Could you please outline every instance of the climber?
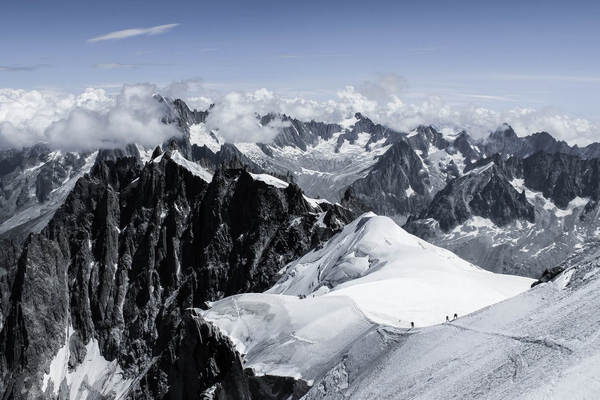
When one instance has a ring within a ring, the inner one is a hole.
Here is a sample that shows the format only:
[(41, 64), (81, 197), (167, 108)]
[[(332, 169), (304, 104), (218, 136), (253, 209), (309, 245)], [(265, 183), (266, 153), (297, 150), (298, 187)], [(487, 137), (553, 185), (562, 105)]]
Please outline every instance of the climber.
[(450, 316), (446, 315), (446, 322), (450, 322), (449, 317)]
[(411, 329), (415, 327), (414, 322), (411, 322)]
[(458, 317), (457, 313), (455, 313), (453, 317), (453, 320), (456, 320)]

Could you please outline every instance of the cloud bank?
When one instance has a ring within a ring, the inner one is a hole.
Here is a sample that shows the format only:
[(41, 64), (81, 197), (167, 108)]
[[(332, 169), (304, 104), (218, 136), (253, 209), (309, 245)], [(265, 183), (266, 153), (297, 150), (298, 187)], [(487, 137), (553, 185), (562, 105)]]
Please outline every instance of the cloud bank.
[(268, 141), (277, 133), (272, 129), (257, 129), (255, 115), (264, 115), (270, 112), (284, 114), (302, 120), (312, 120), (336, 123), (359, 111), (376, 122), (399, 131), (409, 132), (419, 125), (433, 125), (441, 129), (445, 128), (457, 131), (464, 129), (477, 138), (485, 137), (505, 122), (511, 124), (518, 135), (522, 136), (541, 131), (547, 131), (557, 138), (572, 144), (585, 145), (595, 141), (600, 141), (600, 127), (589, 120), (572, 116), (551, 108), (534, 109), (518, 107), (503, 111), (493, 110), (485, 107), (452, 105), (437, 97), (430, 97), (418, 102), (405, 102), (400, 97), (405, 87), (403, 81), (392, 75), (382, 75), (375, 80), (355, 86), (347, 86), (337, 92), (335, 98), (327, 101), (318, 101), (297, 97), (284, 97), (266, 89), (245, 93), (234, 92), (215, 99), (216, 104), (209, 117), (207, 123), (211, 129), (221, 129), (223, 136), (229, 141)]
[(67, 150), (77, 150), (118, 147), (133, 142), (149, 146), (153, 146), (172, 136), (181, 134), (172, 126), (163, 124), (159, 119), (165, 114), (164, 105), (152, 97), (157, 90), (155, 85), (125, 85), (117, 96), (108, 97), (103, 89), (87, 89), (79, 95), (66, 95), (60, 93), (6, 89), (0, 89), (0, 148), (30, 146), (40, 142)]
[(102, 89), (89, 88), (78, 95), (31, 90), (0, 89), (0, 148), (28, 146), (41, 142), (69, 150), (88, 149), (102, 147), (116, 147), (133, 142), (149, 146), (153, 146), (179, 133), (174, 127), (160, 123), (160, 117), (165, 114), (165, 104), (157, 102), (152, 96), (156, 92), (171, 98), (184, 98), (192, 108), (205, 109), (214, 104), (206, 121), (207, 127), (218, 131), (227, 142), (270, 142), (282, 126), (281, 121), (275, 120), (264, 126), (259, 123), (258, 117), (270, 113), (283, 114), (305, 121), (339, 122), (359, 111), (377, 122), (399, 131), (409, 132), (419, 125), (433, 125), (441, 129), (466, 130), (475, 137), (483, 138), (506, 121), (522, 136), (545, 130), (557, 138), (572, 144), (584, 145), (600, 140), (600, 126), (588, 120), (572, 116), (550, 108), (535, 109), (518, 107), (500, 111), (484, 107), (451, 105), (438, 97), (430, 97), (417, 101), (407, 102), (402, 99), (405, 84), (402, 78), (390, 74), (377, 76), (374, 80), (340, 89), (332, 99), (320, 101), (299, 97), (282, 96), (265, 88), (254, 91), (221, 93), (208, 90), (201, 80), (179, 81), (163, 87), (147, 84), (124, 86), (117, 95), (109, 95)]
[(88, 42), (96, 42), (110, 40), (118, 40), (137, 36), (148, 35), (155, 35), (165, 33), (178, 26), (178, 23), (171, 23), (173, 24), (168, 24), (156, 26), (145, 28), (131, 28), (112, 32), (102, 35), (88, 39)]

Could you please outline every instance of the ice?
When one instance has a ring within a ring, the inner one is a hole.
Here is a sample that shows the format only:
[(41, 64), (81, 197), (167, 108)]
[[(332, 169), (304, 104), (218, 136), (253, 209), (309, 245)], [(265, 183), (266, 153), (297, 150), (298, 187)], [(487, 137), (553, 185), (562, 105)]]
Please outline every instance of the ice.
[(194, 124), (189, 127), (190, 137), (190, 143), (198, 145), (200, 147), (205, 146), (215, 153), (217, 153), (221, 148), (222, 144), (214, 134), (208, 131), (204, 123), (200, 123), (198, 124)]
[(212, 181), (213, 174), (208, 170), (204, 168), (197, 163), (188, 160), (184, 157), (181, 154), (178, 150), (174, 150), (171, 154), (171, 159), (178, 164), (189, 170), (192, 174), (199, 177), (208, 183)]
[(145, 163), (151, 160), (151, 156), (153, 152), (153, 149), (147, 149), (142, 146), (143, 145), (135, 144), (136, 147), (140, 155), (140, 160), (144, 163)]
[(267, 184), (275, 187), (284, 189), (288, 187), (289, 183), (277, 178), (267, 174), (256, 174), (250, 173), (250, 174), (254, 180), (261, 181)]
[[(378, 399), (385, 398), (460, 399), (482, 398), (491, 400), (510, 399), (596, 399), (600, 389), (597, 378), (600, 367), (600, 314), (596, 311), (600, 296), (600, 281), (597, 275), (589, 272), (599, 269), (595, 259), (590, 264), (559, 276), (555, 282), (538, 286), (534, 289), (475, 313), (440, 326), (415, 330), (412, 334), (390, 331), (380, 332), (379, 346), (352, 346), (344, 356), (347, 380), (333, 390), (322, 390), (339, 373), (333, 369), (323, 378), (317, 381), (304, 399)], [(564, 290), (564, 282), (570, 279), (569, 290)]]
[(43, 376), (42, 385), (42, 391), (45, 392), (50, 382), (53, 382), (53, 391), (54, 395), (58, 395), (60, 384), (67, 375), (68, 369), (68, 362), (70, 354), (69, 351), (69, 341), (73, 333), (73, 328), (70, 326), (66, 326), (65, 331), (65, 343), (58, 351), (50, 363), (49, 372)]
[(356, 307), (352, 300), (339, 296), (300, 299), (296, 296), (286, 296), (270, 294), (246, 294), (230, 297), (212, 304), (212, 308), (204, 313), (204, 317), (215, 324), (233, 340), (238, 350), (245, 355), (246, 366), (252, 367), (257, 374), (267, 374), (296, 377), (311, 380), (329, 369), (336, 358), (347, 346), (374, 326)]
[(84, 360), (72, 370), (68, 369), (70, 353), (69, 341), (74, 332), (73, 327), (68, 326), (65, 332), (65, 343), (58, 351), (50, 363), (49, 372), (42, 377), (42, 392), (46, 391), (51, 381), (53, 387), (53, 395), (58, 395), (61, 384), (65, 379), (70, 399), (82, 399), (100, 395), (107, 396), (113, 399), (120, 399), (124, 398), (134, 379), (124, 377), (123, 372), (116, 360), (109, 362), (101, 355), (97, 340), (91, 339), (86, 346)]
[(354, 300), (359, 308), (372, 320), (384, 324), (408, 327), (412, 321), (420, 327), (443, 322), (445, 315), (459, 314), (463, 315), (521, 293), (529, 288), (533, 279), (492, 273), (481, 269), (461, 259), (449, 251), (436, 247), (404, 231), (389, 218), (367, 213), (348, 225), (322, 248), (307, 255), (287, 266), (286, 273), (268, 292), (292, 295), (310, 295), (324, 285), (332, 290), (326, 296), (346, 296)]
[(448, 251), (436, 247), (404, 231), (389, 218), (367, 213), (348, 225), (322, 247), (289, 264), (277, 284), (265, 294), (243, 294), (217, 301), (202, 315), (214, 323), (233, 340), (238, 350), (246, 355), (247, 365), (260, 374), (280, 375), (313, 380), (339, 363), (348, 347), (382, 325), (396, 328), (408, 328), (413, 321), (418, 328), (443, 323), (446, 315), (457, 313), (461, 316), (526, 291), (532, 283), (532, 279), (491, 273), (466, 262)]
[[(254, 180), (263, 182), (269, 185), (277, 188), (284, 189), (288, 187), (289, 183), (282, 180), (271, 175), (267, 174), (258, 174), (250, 173), (250, 174)], [(303, 195), (304, 198), (309, 204), (312, 208), (320, 208), (320, 204), (325, 203), (331, 203), (325, 199), (317, 199), (311, 198), (305, 195)]]

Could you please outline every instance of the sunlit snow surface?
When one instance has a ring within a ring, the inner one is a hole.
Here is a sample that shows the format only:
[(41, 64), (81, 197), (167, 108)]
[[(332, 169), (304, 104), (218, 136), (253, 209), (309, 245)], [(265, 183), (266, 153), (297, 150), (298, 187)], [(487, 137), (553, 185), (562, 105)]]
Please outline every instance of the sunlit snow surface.
[(404, 335), (394, 330), (379, 330), (380, 345), (367, 348), (358, 344), (347, 350), (339, 364), (315, 384), (305, 399), (450, 399), (596, 399), (600, 390), (600, 384), (597, 378), (600, 371), (600, 287), (598, 259), (600, 255), (597, 249), (588, 258), (550, 283), (540, 285), (525, 293), (447, 324), (416, 330)]
[(433, 325), (444, 321), (446, 315), (465, 314), (515, 295), (529, 288), (532, 280), (520, 277), (490, 273), (463, 260), (447, 250), (436, 247), (406, 232), (389, 218), (367, 213), (347, 226), (321, 249), (310, 253), (288, 265), (285, 275), (267, 292), (294, 295), (305, 295), (327, 293), (327, 296), (349, 296), (371, 320), (379, 323), (408, 327), (412, 321), (419, 326)]
[(217, 136), (214, 132), (209, 132), (203, 122), (198, 124), (193, 124), (189, 126), (190, 138), (190, 143), (198, 145), (200, 147), (205, 146), (215, 153), (219, 151), (224, 141)]
[(69, 370), (68, 362), (70, 355), (69, 341), (74, 332), (73, 328), (69, 326), (65, 333), (65, 344), (58, 351), (55, 357), (51, 360), (48, 373), (44, 374), (42, 381), (42, 392), (46, 392), (52, 384), (52, 393), (58, 396), (61, 385), (65, 381), (69, 399), (79, 399), (94, 398), (104, 396), (114, 399), (123, 399), (134, 379), (123, 377), (123, 372), (116, 360), (108, 361), (101, 355), (98, 343), (95, 339), (91, 339), (86, 346), (84, 360), (73, 369)]
[[(250, 173), (251, 177), (256, 181), (260, 181), (280, 189), (284, 189), (288, 187), (289, 183), (282, 180), (271, 175), (267, 174), (258, 174)], [(309, 204), (312, 208), (318, 208), (319, 204), (326, 203), (330, 203), (324, 199), (314, 199), (307, 196), (303, 195), (304, 198)]]
[(199, 177), (208, 183), (212, 181), (213, 175), (210, 171), (203, 167), (199, 164), (189, 160), (182, 156), (179, 151), (175, 150), (171, 154), (171, 159), (178, 164), (188, 170), (194, 175)]
[(478, 268), (447, 251), (429, 244), (409, 234), (396, 225), (391, 219), (368, 213), (347, 226), (321, 248), (288, 265), (279, 282), (265, 294), (244, 294), (217, 301), (204, 315), (232, 338), (241, 352), (247, 354), (248, 365), (262, 373), (300, 377), (311, 380), (330, 368), (342, 350), (381, 324), (406, 328), (413, 322), (419, 327), (443, 323), (446, 316), (463, 315), (528, 290), (533, 280), (520, 277), (494, 274)]

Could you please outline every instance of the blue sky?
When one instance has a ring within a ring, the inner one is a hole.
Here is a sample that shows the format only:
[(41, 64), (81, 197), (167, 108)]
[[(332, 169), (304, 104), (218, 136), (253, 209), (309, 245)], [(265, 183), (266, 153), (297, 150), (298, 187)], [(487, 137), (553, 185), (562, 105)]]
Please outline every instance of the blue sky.
[[(483, 104), (494, 107), (552, 107), (596, 121), (600, 120), (599, 102), (600, 74), (600, 3), (589, 1), (455, 1), (257, 1), (249, 2), (227, 1), (98, 1), (26, 1), (3, 3), (0, 19), (0, 87), (21, 88), (55, 88), (76, 92), (90, 86), (111, 88), (126, 82), (151, 82), (162, 84), (174, 81), (199, 78), (213, 88), (248, 90), (264, 87), (286, 94), (301, 94), (309, 97), (326, 98), (344, 86), (371, 79), (379, 73), (393, 73), (406, 79), (404, 98), (438, 95), (453, 103)], [(167, 24), (178, 24), (157, 34), (89, 42), (90, 39), (125, 29), (158, 27)]]

